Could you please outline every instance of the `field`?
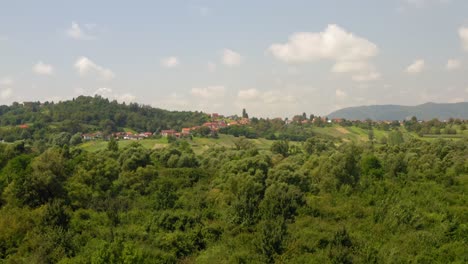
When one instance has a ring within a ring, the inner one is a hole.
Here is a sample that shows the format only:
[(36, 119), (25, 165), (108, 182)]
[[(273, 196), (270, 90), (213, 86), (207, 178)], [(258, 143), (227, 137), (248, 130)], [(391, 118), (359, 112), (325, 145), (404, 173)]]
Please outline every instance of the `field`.
[[(196, 154), (200, 154), (211, 146), (222, 146), (228, 148), (234, 148), (235, 144), (234, 143), (236, 139), (234, 136), (228, 135), (219, 135), (219, 138), (216, 139), (212, 138), (204, 138), (194, 137), (193, 140), (188, 140), (189, 144), (191, 144), (192, 148)], [(146, 148), (150, 149), (161, 148), (166, 146), (169, 144), (166, 138), (162, 138), (158, 139), (146, 139), (137, 141), (127, 140), (122, 140), (118, 141), (119, 147), (124, 148), (132, 143), (137, 142)], [(108, 141), (98, 140), (96, 141), (89, 141), (82, 144), (78, 147), (87, 151), (94, 152), (104, 150), (107, 146)], [(247, 139), (251, 142), (260, 150), (268, 150), (273, 142), (272, 140), (268, 140), (263, 138), (261, 139)]]
[[(313, 127), (312, 130), (316, 135), (340, 139), (346, 142), (355, 141), (365, 142), (369, 140), (367, 130), (354, 126), (348, 127), (344, 127), (336, 125), (325, 127)], [(231, 149), (235, 147), (235, 143), (236, 137), (229, 135), (220, 134), (218, 138), (207, 138), (195, 137), (191, 140), (187, 140), (196, 154), (200, 154), (212, 146), (222, 146)], [(468, 137), (468, 131), (454, 135), (448, 135), (444, 134), (436, 135), (425, 135), (421, 137), (414, 133), (406, 131), (404, 128), (401, 128), (406, 140), (413, 138), (428, 141), (432, 141), (440, 139), (453, 140), (459, 140)], [(118, 141), (119, 147), (124, 148), (134, 142), (138, 142), (143, 146), (148, 149), (163, 148), (169, 144), (166, 138), (161, 138), (159, 139), (146, 139), (138, 141), (126, 140), (122, 140)], [(100, 151), (107, 147), (107, 141), (97, 140), (99, 141), (89, 141), (79, 145), (79, 148), (92, 152)], [(274, 141), (261, 138), (256, 139), (246, 139), (251, 142), (260, 150), (269, 150)], [(385, 137), (388, 138), (389, 131), (374, 129), (373, 131), (376, 142), (381, 142), (380, 140)]]

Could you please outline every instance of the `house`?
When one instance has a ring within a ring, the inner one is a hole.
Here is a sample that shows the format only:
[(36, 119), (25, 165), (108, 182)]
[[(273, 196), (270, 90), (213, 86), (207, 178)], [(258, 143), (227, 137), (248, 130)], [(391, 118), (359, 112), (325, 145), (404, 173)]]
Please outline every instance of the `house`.
[(249, 124), (250, 122), (251, 121), (247, 118), (242, 118), (239, 122), (240, 124), (245, 125)]
[(219, 129), (219, 126), (217, 122), (207, 122), (202, 125), (204, 127), (208, 127), (213, 131), (215, 131)]
[(220, 117), (218, 113), (212, 113), (211, 116), (212, 119), (215, 120), (219, 118)]
[(128, 140), (134, 139), (135, 137), (132, 132), (125, 132), (123, 138), (123, 139)]
[(176, 136), (177, 131), (173, 130), (162, 130), (161, 132), (161, 136), (165, 137), (172, 136)]
[(95, 138), (93, 134), (82, 134), (82, 139), (85, 140), (94, 140)]
[(227, 127), (227, 125), (225, 121), (219, 121), (218, 123), (218, 127), (222, 128)]
[(101, 132), (96, 132), (94, 133), (82, 134), (82, 139), (85, 140), (94, 140), (102, 138), (103, 136)]
[(143, 133), (139, 133), (138, 136), (140, 138), (147, 138), (153, 135), (152, 134), (151, 132), (141, 132)]
[(30, 127), (26, 124), (20, 124), (22, 125), (17, 126), (22, 129), (26, 129)]
[(182, 136), (186, 136), (190, 135), (191, 131), (191, 128), (182, 128), (182, 131), (181, 132)]
[(230, 122), (226, 125), (231, 126), (238, 125), (240, 124), (236, 121), (231, 121), (233, 122)]
[(332, 122), (335, 123), (339, 124), (344, 122), (344, 119), (340, 118), (334, 118), (333, 117)]

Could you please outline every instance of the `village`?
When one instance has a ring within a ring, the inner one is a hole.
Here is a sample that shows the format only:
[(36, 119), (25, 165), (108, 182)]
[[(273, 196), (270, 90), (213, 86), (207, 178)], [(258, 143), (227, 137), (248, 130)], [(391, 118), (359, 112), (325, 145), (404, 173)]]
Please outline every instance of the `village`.
[[(163, 137), (184, 138), (189, 137), (201, 129), (207, 129), (208, 127), (210, 133), (217, 133), (220, 129), (233, 126), (240, 126), (249, 125), (252, 120), (247, 117), (230, 116), (226, 117), (217, 113), (212, 113), (210, 116), (210, 122), (206, 122), (199, 126), (187, 127), (183, 128), (179, 131), (173, 129), (169, 129), (153, 132), (148, 131), (139, 133), (127, 131), (128, 132), (115, 132), (106, 135), (100, 131), (82, 134), (82, 141), (103, 140), (110, 140), (111, 137), (117, 140), (139, 140), (156, 137)], [(282, 122), (286, 125), (295, 124), (313, 124), (317, 125), (326, 124), (335, 124), (344, 125), (345, 122), (363, 122), (357, 120), (351, 121), (340, 118), (328, 119), (327, 117), (313, 116), (309, 118), (303, 115), (297, 115), (292, 118), (279, 118), (281, 117), (270, 119)], [(376, 121), (376, 123), (382, 123), (389, 124), (397, 122), (402, 126), (402, 121)]]
[(192, 135), (194, 131), (199, 130), (203, 128), (208, 128), (211, 133), (218, 132), (219, 129), (227, 127), (232, 126), (246, 125), (250, 123), (250, 118), (242, 118), (230, 117), (226, 118), (218, 113), (212, 113), (210, 116), (212, 121), (203, 123), (201, 126), (195, 126), (191, 127), (183, 128), (179, 131), (173, 129), (163, 130), (155, 132), (143, 132), (139, 133), (127, 132), (114, 132), (109, 135), (105, 135), (100, 131), (92, 133), (88, 133), (82, 134), (82, 139), (85, 141), (98, 140), (103, 139), (108, 141), (111, 137), (118, 140), (140, 140), (152, 137), (170, 137), (179, 138), (188, 137)]

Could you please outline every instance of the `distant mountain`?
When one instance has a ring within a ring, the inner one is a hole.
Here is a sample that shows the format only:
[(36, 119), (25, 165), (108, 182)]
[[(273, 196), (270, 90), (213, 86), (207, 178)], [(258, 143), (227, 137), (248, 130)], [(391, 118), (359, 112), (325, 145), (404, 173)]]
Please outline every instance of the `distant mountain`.
[(429, 120), (435, 118), (441, 120), (445, 120), (451, 118), (455, 118), (468, 119), (468, 102), (462, 102), (460, 103), (427, 103), (415, 106), (387, 105), (381, 105), (363, 106), (343, 108), (329, 114), (327, 118), (342, 118), (350, 120), (363, 120), (367, 119), (378, 120), (403, 120), (415, 116), (420, 120)]

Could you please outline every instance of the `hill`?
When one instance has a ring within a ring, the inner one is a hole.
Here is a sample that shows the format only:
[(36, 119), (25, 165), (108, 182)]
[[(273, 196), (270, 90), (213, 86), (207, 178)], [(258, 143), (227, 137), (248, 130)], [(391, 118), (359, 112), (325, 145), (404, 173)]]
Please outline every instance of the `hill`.
[(86, 133), (94, 131), (112, 132), (117, 131), (157, 131), (170, 128), (177, 129), (198, 125), (209, 120), (209, 116), (203, 112), (175, 111), (169, 111), (135, 103), (125, 104), (98, 96), (80, 96), (71, 100), (56, 103), (52, 102), (34, 102), (14, 103), (9, 106), (4, 105), (0, 106), (0, 138), (11, 137), (15, 136), (15, 139), (42, 138), (46, 135), (62, 132), (75, 133)]
[(387, 105), (378, 105), (366, 106), (350, 107), (338, 110), (329, 114), (327, 118), (344, 118), (350, 120), (363, 120), (367, 119), (378, 120), (403, 120), (415, 116), (420, 120), (429, 120), (435, 118), (441, 120), (445, 120), (452, 118), (468, 119), (468, 102), (462, 102), (460, 103), (427, 103), (415, 106)]

